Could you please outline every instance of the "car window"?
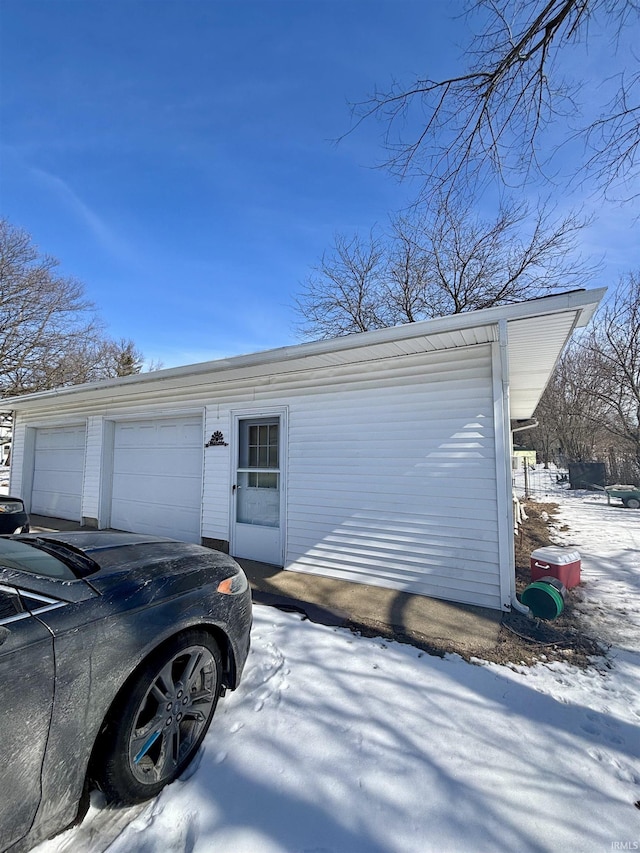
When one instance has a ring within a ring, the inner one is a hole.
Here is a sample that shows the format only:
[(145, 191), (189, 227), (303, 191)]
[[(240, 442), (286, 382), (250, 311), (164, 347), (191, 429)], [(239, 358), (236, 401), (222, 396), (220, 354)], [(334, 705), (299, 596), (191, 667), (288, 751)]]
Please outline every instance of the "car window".
[(45, 551), (24, 542), (6, 538), (0, 538), (0, 566), (51, 578), (67, 580), (75, 580), (76, 576), (69, 566), (56, 557)]
[(24, 611), (18, 595), (14, 591), (0, 587), (0, 622), (5, 619), (9, 619)]
[(36, 615), (65, 606), (66, 602), (44, 595), (0, 584), (0, 626), (21, 619), (28, 619), (32, 614)]

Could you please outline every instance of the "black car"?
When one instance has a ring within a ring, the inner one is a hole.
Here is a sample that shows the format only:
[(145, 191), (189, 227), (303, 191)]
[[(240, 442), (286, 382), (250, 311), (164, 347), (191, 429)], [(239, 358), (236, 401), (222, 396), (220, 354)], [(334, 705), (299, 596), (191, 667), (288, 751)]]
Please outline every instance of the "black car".
[(22, 851), (63, 829), (76, 818), (91, 786), (98, 785), (110, 801), (133, 803), (152, 797), (184, 770), (199, 748), (213, 716), (219, 696), (238, 685), (248, 653), (252, 617), (250, 588), (241, 567), (228, 555), (195, 545), (139, 535), (113, 532), (79, 532), (0, 537), (0, 755), (0, 850)]
[(0, 534), (16, 534), (29, 532), (29, 516), (25, 510), (23, 501), (19, 498), (4, 496), (0, 496)]

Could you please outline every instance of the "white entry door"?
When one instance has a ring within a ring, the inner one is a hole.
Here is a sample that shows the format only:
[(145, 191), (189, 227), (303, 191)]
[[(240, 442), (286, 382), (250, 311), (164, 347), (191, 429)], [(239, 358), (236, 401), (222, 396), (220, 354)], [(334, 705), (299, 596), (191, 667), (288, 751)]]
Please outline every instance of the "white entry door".
[(282, 482), (283, 432), (280, 414), (268, 417), (240, 417), (236, 419), (236, 441), (237, 453), (235, 478), (233, 490), (234, 506), (233, 555), (271, 564), (282, 565), (283, 522), (282, 503)]

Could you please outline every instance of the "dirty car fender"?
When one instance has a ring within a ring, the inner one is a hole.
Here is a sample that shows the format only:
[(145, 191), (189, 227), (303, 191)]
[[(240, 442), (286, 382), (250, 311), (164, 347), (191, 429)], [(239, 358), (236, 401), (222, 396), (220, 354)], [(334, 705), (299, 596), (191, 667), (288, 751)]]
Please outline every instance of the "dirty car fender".
[[(66, 607), (46, 615), (46, 622), (54, 633), (56, 653), (57, 685), (52, 714), (51, 733), (43, 767), (42, 801), (34, 825), (38, 840), (48, 837), (74, 820), (82, 793), (93, 748), (105, 718), (115, 698), (131, 675), (151, 652), (172, 636), (187, 628), (206, 627), (222, 632), (227, 639), (232, 659), (229, 688), (236, 687), (248, 653), (248, 645), (241, 640), (251, 624), (251, 607), (250, 594), (243, 602), (235, 601), (235, 596), (218, 596), (214, 607), (202, 590), (193, 589), (188, 593), (154, 602), (151, 590), (133, 591), (128, 601), (130, 609), (114, 613), (107, 595), (83, 604), (83, 626), (74, 621), (73, 607)], [(92, 614), (85, 612), (90, 606)]]

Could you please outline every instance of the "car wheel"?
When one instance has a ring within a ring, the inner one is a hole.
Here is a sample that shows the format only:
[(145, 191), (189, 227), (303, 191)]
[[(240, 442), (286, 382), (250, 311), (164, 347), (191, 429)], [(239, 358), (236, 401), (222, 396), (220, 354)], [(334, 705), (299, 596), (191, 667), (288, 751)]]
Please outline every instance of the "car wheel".
[(626, 507), (629, 508), (636, 509), (640, 507), (640, 501), (636, 498), (629, 498), (624, 502)]
[(215, 711), (221, 684), (221, 661), (219, 649), (210, 635), (201, 631), (179, 634), (144, 663), (123, 698), (114, 704), (101, 738), (93, 773), (94, 778), (110, 801), (129, 803), (140, 802), (154, 796), (184, 770), (196, 753), (207, 731)]

